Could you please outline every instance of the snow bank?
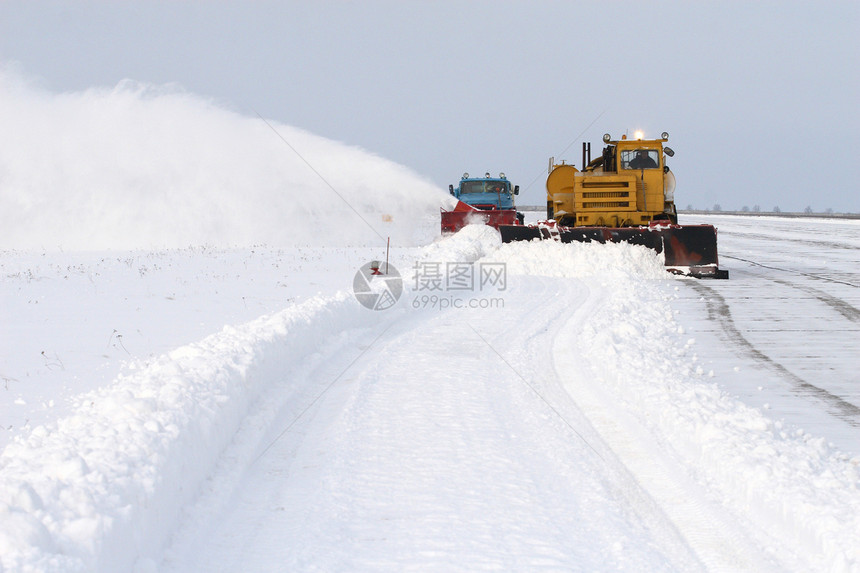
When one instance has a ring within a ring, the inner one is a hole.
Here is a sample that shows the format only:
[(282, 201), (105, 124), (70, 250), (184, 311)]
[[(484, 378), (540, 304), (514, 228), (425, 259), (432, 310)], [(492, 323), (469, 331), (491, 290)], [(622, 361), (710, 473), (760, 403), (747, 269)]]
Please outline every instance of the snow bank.
[(780, 421), (774, 421), (723, 392), (697, 364), (694, 340), (688, 338), (675, 320), (672, 302), (677, 296), (666, 292), (668, 279), (661, 257), (645, 247), (619, 244), (558, 243), (551, 241), (505, 243), (496, 250), (486, 249), (485, 261), (505, 262), (509, 274), (585, 279), (599, 303), (587, 317), (576, 317), (578, 332), (572, 345), (585, 364), (598, 365), (592, 382), (608, 390), (629, 415), (641, 421), (662, 443), (671, 446), (697, 474), (699, 480), (718, 491), (722, 502), (741, 515), (752, 515), (760, 531), (791, 544), (803, 561), (808, 558), (818, 571), (856, 571), (860, 564), (860, 470), (856, 461), (830, 447), (825, 440), (802, 431), (788, 432)]
[[(226, 448), (260, 396), (290, 368), (302, 362), (330, 338), (346, 329), (371, 325), (398, 312), (375, 313), (362, 308), (349, 293), (341, 293), (333, 297), (316, 296), (305, 303), (237, 327), (226, 327), (220, 332), (152, 360), (136, 372), (120, 376), (107, 387), (77, 397), (72, 414), (40, 427), (10, 443), (0, 456), (0, 570), (79, 571), (129, 570), (136, 565), (146, 568), (148, 556), (159, 555), (165, 534), (172, 531), (180, 508), (194, 498), (200, 484)], [(475, 260), (499, 248), (498, 232), (485, 226), (471, 226), (461, 233), (420, 250), (417, 258), (450, 261)]]
[(218, 333), (164, 355), (139, 372), (118, 378), (111, 386), (81, 396), (74, 414), (50, 425), (37, 427), (30, 435), (7, 446), (0, 458), (0, 571), (130, 571), (138, 557), (158, 554), (166, 534), (172, 531), (179, 509), (196, 495), (197, 488), (236, 433), (238, 426), (267, 386), (284, 380), (285, 366), (299, 363), (341, 331), (374, 324), (381, 316), (359, 306), (350, 294), (316, 298), (303, 304)]
[(790, 544), (817, 571), (856, 571), (860, 564), (860, 473), (857, 462), (803, 431), (787, 432), (781, 422), (775, 422), (724, 393), (716, 384), (709, 383), (694, 354), (695, 340), (686, 339), (674, 319), (671, 301), (674, 297), (666, 294), (662, 283), (642, 281), (603, 281), (601, 288), (611, 290), (612, 295), (583, 321), (576, 342), (577, 352), (600, 366), (593, 382), (610, 391), (626, 412), (651, 430), (661, 443), (670, 445), (696, 472), (697, 478), (719, 492), (722, 502), (741, 515), (751, 515), (758, 530)]
[(468, 225), (457, 233), (446, 237), (422, 249), (418, 257), (418, 261), (429, 261), (474, 262), (480, 259), (490, 262), (505, 262), (509, 274), (577, 278), (592, 276), (621, 276), (633, 279), (662, 279), (669, 278), (661, 255), (646, 247), (624, 243), (561, 243), (554, 241), (539, 240), (502, 243), (499, 233), (494, 229), (485, 225)]
[(527, 275), (578, 278), (597, 275), (609, 277), (625, 277), (629, 279), (664, 279), (668, 277), (661, 255), (646, 247), (621, 243), (611, 243), (603, 244), (574, 242), (570, 243), (558, 243), (554, 241), (535, 240), (530, 242), (516, 242), (504, 244), (497, 254), (487, 260), (498, 260), (506, 262), (508, 273)]
[(445, 237), (423, 248), (418, 255), (417, 260), (425, 261), (473, 262), (494, 252), (502, 245), (501, 238), (497, 230), (486, 225), (480, 224), (469, 224), (456, 233)]
[(99, 88), (76, 93), (50, 94), (30, 84), (18, 74), (0, 68), (0, 211), (4, 231), (3, 248), (85, 250), (215, 246), (381, 245), (389, 235), (398, 245), (425, 244), (438, 235), (439, 206), (450, 196), (408, 169), (360, 149), (315, 136), (300, 129), (239, 114), (172, 86), (152, 86), (126, 81), (113, 88)]

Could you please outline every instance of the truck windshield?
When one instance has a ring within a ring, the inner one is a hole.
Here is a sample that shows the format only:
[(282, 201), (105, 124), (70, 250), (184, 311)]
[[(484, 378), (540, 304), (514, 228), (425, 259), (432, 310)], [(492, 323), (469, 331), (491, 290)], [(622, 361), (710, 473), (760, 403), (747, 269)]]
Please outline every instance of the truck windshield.
[(659, 154), (658, 150), (650, 149), (635, 149), (631, 150), (624, 150), (620, 152), (621, 169), (655, 169), (659, 167)]
[(460, 194), (481, 193), (492, 193), (496, 194), (501, 193), (503, 194), (508, 193), (508, 183), (497, 181), (470, 181), (466, 182), (461, 182), (460, 187)]

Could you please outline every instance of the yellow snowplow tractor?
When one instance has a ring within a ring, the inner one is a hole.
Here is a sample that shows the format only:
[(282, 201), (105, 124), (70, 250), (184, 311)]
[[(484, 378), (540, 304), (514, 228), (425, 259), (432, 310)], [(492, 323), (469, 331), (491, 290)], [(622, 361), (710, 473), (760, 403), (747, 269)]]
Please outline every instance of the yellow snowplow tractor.
[(665, 160), (675, 154), (665, 143), (669, 135), (664, 132), (659, 139), (644, 139), (638, 132), (631, 140), (625, 136), (615, 141), (608, 133), (603, 138), (605, 146), (601, 155), (592, 160), (590, 143), (583, 143), (582, 170), (564, 163), (558, 164), (551, 158), (547, 183), (547, 220), (524, 226), (502, 225), (498, 226), (503, 242), (551, 239), (563, 242), (625, 242), (648, 247), (661, 254), (668, 271), (703, 278), (728, 278), (729, 271), (718, 269), (717, 230), (711, 225), (679, 225), (674, 201), (675, 179)]
[(613, 140), (609, 134), (604, 135), (605, 146), (601, 155), (592, 160), (590, 143), (583, 143), (583, 167), (581, 171), (563, 163), (556, 165), (552, 159), (547, 184), (547, 219), (555, 219), (559, 225), (569, 227), (588, 226), (611, 227), (628, 227), (644, 225), (660, 220), (677, 223), (677, 214), (674, 202), (675, 178), (666, 163), (666, 157), (675, 153), (663, 144), (669, 139), (665, 131), (660, 139), (627, 139)]

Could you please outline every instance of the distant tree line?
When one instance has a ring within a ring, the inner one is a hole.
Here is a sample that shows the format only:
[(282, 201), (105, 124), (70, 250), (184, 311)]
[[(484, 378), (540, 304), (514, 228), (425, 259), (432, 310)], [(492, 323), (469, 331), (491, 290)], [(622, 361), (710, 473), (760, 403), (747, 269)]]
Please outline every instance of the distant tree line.
[[(719, 203), (715, 203), (711, 208), (698, 209), (691, 204), (687, 204), (686, 209), (688, 211), (695, 211), (700, 210), (706, 212), (722, 212), (724, 211), (722, 207)], [(813, 214), (817, 212), (824, 214), (834, 214), (833, 208), (827, 208), (821, 211), (815, 211), (811, 206), (807, 206), (801, 211), (805, 214)], [(755, 203), (751, 208), (747, 205), (744, 205), (738, 210), (745, 213), (750, 212), (757, 213), (762, 212), (761, 206)], [(771, 212), (776, 213), (781, 213), (782, 209), (777, 205), (772, 208)]]

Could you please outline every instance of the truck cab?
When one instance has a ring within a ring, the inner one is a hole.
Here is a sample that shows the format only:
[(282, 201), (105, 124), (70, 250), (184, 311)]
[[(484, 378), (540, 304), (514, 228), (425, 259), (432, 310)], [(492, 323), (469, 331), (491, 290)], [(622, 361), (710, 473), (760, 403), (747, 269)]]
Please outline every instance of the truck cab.
[(511, 185), (503, 173), (496, 177), (492, 177), (487, 172), (483, 178), (471, 178), (468, 173), (464, 173), (457, 187), (449, 185), (449, 193), (458, 200), (452, 211), (441, 210), (441, 234), (455, 233), (468, 224), (479, 223), (498, 229), (500, 225), (523, 225), (524, 215), (516, 211), (514, 197), (519, 191), (519, 185)]
[(519, 185), (512, 186), (503, 173), (494, 178), (487, 172), (483, 178), (471, 178), (468, 173), (464, 173), (457, 187), (449, 185), (449, 193), (459, 200), (477, 209), (484, 210), (508, 210), (515, 209), (514, 196), (519, 193)]

